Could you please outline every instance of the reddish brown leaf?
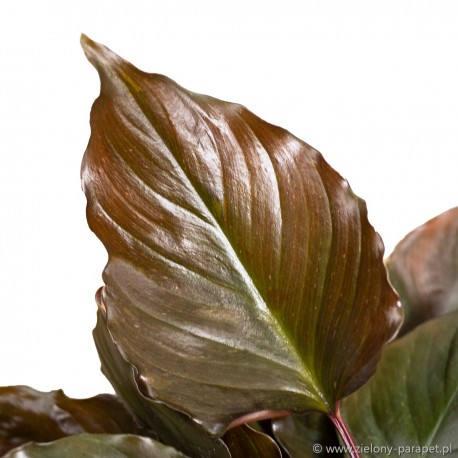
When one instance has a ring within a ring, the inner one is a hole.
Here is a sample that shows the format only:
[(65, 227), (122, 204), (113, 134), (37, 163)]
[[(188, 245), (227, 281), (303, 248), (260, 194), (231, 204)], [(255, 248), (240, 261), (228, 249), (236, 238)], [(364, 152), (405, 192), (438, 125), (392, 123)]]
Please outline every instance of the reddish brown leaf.
[(106, 311), (106, 324), (116, 346), (136, 369), (143, 394), (188, 414), (213, 434), (221, 435), (235, 419), (253, 412), (314, 409), (330, 413), (338, 399), (356, 390), (373, 372), (383, 344), (395, 334), (402, 316), (396, 298), (386, 280), (382, 242), (368, 222), (365, 203), (353, 194), (346, 181), (326, 163), (320, 153), (285, 130), (264, 122), (244, 107), (189, 92), (166, 77), (140, 71), (103, 46), (83, 37), (82, 44), (87, 56), (101, 75), (101, 92), (92, 109), (91, 122), (92, 133), (82, 167), (83, 186), (88, 200), (88, 220), (91, 228), (104, 243), (109, 254), (101, 302)]
[(405, 320), (401, 332), (405, 333), (425, 321), (456, 309), (458, 305), (458, 206), (434, 218), (410, 233), (399, 243), (387, 261), (390, 279), (400, 296), (405, 310)]

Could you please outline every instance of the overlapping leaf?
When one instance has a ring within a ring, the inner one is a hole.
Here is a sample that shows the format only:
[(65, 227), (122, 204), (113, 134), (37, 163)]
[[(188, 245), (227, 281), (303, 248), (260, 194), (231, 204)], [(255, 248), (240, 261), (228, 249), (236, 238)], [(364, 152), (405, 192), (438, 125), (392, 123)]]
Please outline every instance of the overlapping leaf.
[(436, 217), (408, 234), (396, 247), (394, 251), (387, 260), (390, 280), (399, 293), (405, 312), (405, 319), (402, 329), (403, 334), (419, 324), (427, 320), (453, 310), (458, 306), (458, 206)]
[(46, 444), (29, 443), (8, 453), (4, 458), (73, 458), (77, 457), (108, 458), (186, 458), (185, 456), (171, 447), (166, 446), (149, 438), (131, 435), (113, 435), (99, 434), (95, 435), (85, 434), (68, 437)]
[(281, 452), (278, 446), (273, 439), (266, 434), (255, 430), (248, 425), (244, 425), (228, 430), (224, 436), (224, 440), (231, 452), (231, 457), (244, 458), (248, 457), (253, 458), (282, 458)]
[(236, 418), (261, 410), (331, 411), (336, 401), (359, 387), (372, 374), (382, 345), (394, 335), (402, 315), (386, 279), (381, 241), (367, 221), (365, 203), (353, 194), (347, 184), (314, 149), (281, 128), (266, 123), (241, 106), (188, 92), (164, 76), (143, 73), (104, 47), (82, 37), (84, 51), (101, 76), (101, 93), (93, 107), (91, 117), (91, 138), (83, 161), (82, 182), (88, 201), (88, 222), (109, 251), (109, 261), (104, 273), (103, 301), (109, 333), (124, 358), (138, 370), (137, 381), (144, 395), (188, 414), (213, 434), (222, 434)]
[(25, 386), (13, 386), (9, 387), (0, 387), (0, 457), (11, 449), (29, 441), (42, 442), (49, 442), (66, 436), (84, 433), (130, 433), (143, 434), (147, 433), (127, 410), (122, 402), (114, 396), (105, 394), (86, 399), (72, 399), (66, 396), (61, 390), (44, 393)]
[[(331, 421), (321, 413), (312, 412), (305, 415), (292, 415), (282, 418), (276, 419), (272, 421), (272, 429), (275, 437), (287, 452), (290, 458), (316, 458), (329, 456), (329, 447), (338, 446), (340, 445), (335, 429)], [(344, 455), (336, 451), (331, 456), (338, 458)]]
[(362, 455), (375, 457), (395, 455), (420, 456), (458, 456), (458, 311), (427, 322), (419, 326), (408, 334), (388, 345), (383, 354), (376, 373), (368, 383), (342, 403), (342, 415), (354, 436), (357, 444), (367, 446), (367, 452)]

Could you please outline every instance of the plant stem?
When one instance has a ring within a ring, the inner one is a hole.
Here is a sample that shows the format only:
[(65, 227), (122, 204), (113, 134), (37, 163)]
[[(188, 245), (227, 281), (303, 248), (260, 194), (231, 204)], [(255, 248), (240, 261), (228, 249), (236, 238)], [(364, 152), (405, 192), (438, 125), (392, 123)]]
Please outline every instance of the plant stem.
[(353, 437), (347, 427), (340, 414), (340, 400), (336, 404), (335, 411), (328, 414), (328, 416), (333, 423), (342, 439), (346, 448), (347, 453), (349, 453), (351, 458), (361, 458), (357, 447)]
[(240, 425), (247, 423), (260, 421), (270, 419), (279, 418), (291, 415), (291, 412), (286, 410), (281, 411), (267, 410), (263, 410), (265, 411), (260, 411), (248, 414), (237, 419), (230, 423), (228, 430)]

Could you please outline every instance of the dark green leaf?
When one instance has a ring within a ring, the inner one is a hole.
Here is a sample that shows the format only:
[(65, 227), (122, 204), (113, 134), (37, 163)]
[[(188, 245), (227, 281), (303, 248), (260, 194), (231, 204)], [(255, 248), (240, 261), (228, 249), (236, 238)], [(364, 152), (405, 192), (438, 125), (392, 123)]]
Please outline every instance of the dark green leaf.
[(83, 435), (67, 437), (50, 443), (44, 444), (30, 443), (12, 451), (3, 458), (82, 458), (84, 457), (91, 458), (186, 458), (186, 456), (173, 449), (149, 438), (130, 435), (107, 435), (103, 434), (93, 435), (83, 434)]
[[(342, 402), (342, 414), (355, 438), (357, 444), (362, 444), (368, 447), (405, 447), (409, 446), (438, 448), (435, 453), (424, 450), (424, 455), (418, 450), (395, 449), (391, 455), (416, 456), (458, 456), (458, 311), (448, 315), (426, 322), (405, 336), (388, 345), (383, 354), (376, 373), (365, 386)], [(374, 448), (363, 455), (376, 457), (387, 456), (389, 449), (379, 452)]]
[[(339, 441), (334, 427), (332, 423), (325, 415), (315, 412), (311, 412), (304, 415), (293, 415), (273, 420), (272, 427), (275, 438), (279, 441), (281, 445), (288, 453), (291, 458), (312, 458), (325, 457), (329, 456), (325, 447), (334, 446), (339, 446)], [(332, 456), (337, 458), (343, 455), (336, 452)]]
[(365, 203), (354, 195), (347, 184), (314, 149), (281, 128), (266, 123), (241, 106), (189, 92), (162, 75), (145, 74), (104, 47), (83, 36), (82, 43), (87, 56), (101, 74), (101, 93), (92, 109), (91, 122), (92, 133), (82, 166), (83, 185), (88, 201), (88, 223), (108, 249), (109, 261), (104, 273), (103, 305), (106, 309), (106, 323), (114, 343), (128, 363), (138, 369), (137, 380), (144, 395), (192, 416), (211, 433), (219, 436), (238, 418), (258, 411), (317, 410), (330, 413), (338, 399), (354, 391), (373, 373), (382, 345), (395, 334), (402, 315), (395, 296), (387, 282), (381, 240), (367, 221)]
[(138, 371), (125, 360), (114, 343), (104, 322), (103, 313), (99, 311), (97, 317), (97, 324), (94, 330), (94, 338), (101, 361), (103, 373), (107, 376), (116, 391), (146, 424), (155, 431), (162, 442), (172, 445), (179, 450), (193, 458), (230, 458), (230, 454), (224, 442), (220, 439), (208, 437), (202, 428), (194, 422), (187, 416), (168, 407), (162, 403), (156, 402), (143, 394), (141, 390), (143, 386), (141, 380), (138, 379)]
[(232, 458), (281, 458), (282, 456), (280, 449), (273, 439), (266, 434), (256, 430), (247, 425), (243, 425), (225, 432), (224, 440), (230, 450)]
[(128, 412), (121, 401), (114, 396), (106, 394), (100, 395), (87, 399), (70, 399), (61, 390), (44, 393), (25, 386), (12, 386), (10, 387), (0, 387), (0, 456), (15, 447), (28, 441), (43, 442), (49, 442), (66, 436), (84, 433), (140, 433), (144, 432), (132, 415)]
[(436, 217), (408, 234), (397, 246), (387, 261), (390, 280), (398, 292), (405, 311), (405, 319), (401, 332), (405, 333), (424, 321), (456, 309), (458, 305), (458, 206)]

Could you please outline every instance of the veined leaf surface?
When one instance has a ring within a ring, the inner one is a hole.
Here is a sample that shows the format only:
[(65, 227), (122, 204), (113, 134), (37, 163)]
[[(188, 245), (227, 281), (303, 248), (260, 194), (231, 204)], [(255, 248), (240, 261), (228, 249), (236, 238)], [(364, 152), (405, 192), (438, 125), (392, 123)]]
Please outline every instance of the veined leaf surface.
[(397, 454), (411, 457), (458, 456), (458, 311), (424, 323), (406, 335), (389, 344), (384, 351), (379, 365), (375, 374), (367, 384), (342, 402), (342, 415), (354, 437), (357, 444), (366, 445), (368, 452), (362, 456), (380, 457)]
[(137, 373), (136, 369), (124, 359), (114, 343), (110, 334), (105, 324), (103, 312), (99, 310), (94, 336), (97, 348), (101, 359), (103, 372), (111, 382), (116, 391), (132, 408), (148, 427), (155, 431), (161, 442), (172, 445), (191, 458), (244, 458), (248, 457), (281, 458), (281, 453), (275, 442), (267, 435), (257, 431), (246, 425), (242, 425), (231, 429), (221, 438), (209, 437), (202, 427), (193, 422), (189, 417), (180, 412), (174, 410), (162, 403), (156, 402), (144, 396), (136, 381)]
[[(155, 401), (145, 396), (142, 392), (143, 385), (138, 383), (138, 370), (124, 359), (114, 342), (105, 324), (105, 317), (103, 311), (99, 310), (97, 317), (97, 324), (93, 334), (102, 365), (102, 371), (110, 381), (116, 391), (147, 426), (155, 431), (161, 442), (171, 445), (192, 458), (231, 458), (231, 453), (221, 438), (208, 437), (203, 428), (195, 423), (186, 415), (172, 409), (163, 403)], [(97, 302), (100, 302), (100, 294), (97, 294)]]
[(165, 76), (144, 73), (103, 46), (82, 37), (84, 51), (101, 76), (101, 92), (91, 111), (91, 136), (82, 167), (83, 188), (88, 199), (88, 224), (106, 246), (110, 258), (103, 275), (106, 285), (102, 294), (108, 329), (117, 347), (136, 370), (145, 395), (190, 415), (211, 433), (220, 435), (238, 418), (255, 412), (283, 410), (331, 412), (337, 400), (353, 392), (373, 373), (382, 345), (394, 335), (402, 317), (395, 295), (386, 280), (382, 242), (368, 222), (365, 203), (353, 194), (346, 181), (326, 163), (320, 153), (285, 130), (262, 121), (244, 107), (185, 90)]

